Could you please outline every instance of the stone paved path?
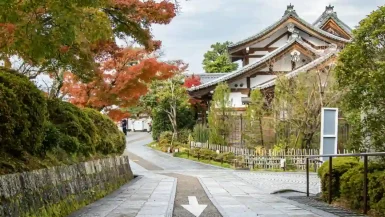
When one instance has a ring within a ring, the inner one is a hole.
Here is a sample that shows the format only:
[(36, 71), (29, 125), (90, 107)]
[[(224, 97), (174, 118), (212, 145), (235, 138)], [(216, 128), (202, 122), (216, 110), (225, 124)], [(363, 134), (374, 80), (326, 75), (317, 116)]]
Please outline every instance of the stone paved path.
[[(80, 216), (112, 217), (151, 216), (172, 216), (172, 210), (182, 210), (181, 203), (177, 200), (183, 200), (183, 204), (189, 200), (178, 197), (175, 201), (176, 190), (178, 186), (178, 195), (200, 197), (202, 191), (195, 193), (188, 187), (183, 189), (183, 177), (194, 177), (199, 181), (200, 187), (196, 181), (193, 186), (202, 188), (212, 205), (216, 208), (217, 212), (202, 212), (201, 217), (219, 216), (230, 217), (249, 217), (253, 216), (276, 217), (294, 216), (299, 217), (336, 216), (280, 197), (271, 193), (278, 190), (289, 189), (304, 191), (306, 178), (304, 173), (281, 173), (237, 171), (212, 166), (179, 158), (174, 158), (170, 155), (153, 150), (144, 145), (151, 142), (150, 134), (143, 133), (129, 133), (126, 154), (133, 154), (131, 165), (134, 173), (141, 176), (138, 180), (124, 186), (116, 192), (71, 215), (71, 217)], [(315, 174), (311, 174), (311, 194), (319, 193), (319, 181)], [(191, 217), (189, 212), (175, 212), (174, 216)], [(178, 185), (178, 176), (182, 182)]]

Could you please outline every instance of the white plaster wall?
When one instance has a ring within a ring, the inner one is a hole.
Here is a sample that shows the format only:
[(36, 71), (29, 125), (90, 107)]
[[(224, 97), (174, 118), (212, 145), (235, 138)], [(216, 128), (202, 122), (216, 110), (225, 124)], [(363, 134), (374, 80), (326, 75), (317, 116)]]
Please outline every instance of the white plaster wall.
[(250, 84), (251, 88), (252, 88), (260, 84), (276, 77), (276, 75), (258, 75), (255, 77), (251, 77), (250, 80)]
[(311, 36), (308, 34), (302, 31), (300, 31), (300, 36), (305, 39), (312, 43), (313, 44), (317, 46), (326, 46), (330, 43), (328, 43), (316, 37)]
[[(291, 60), (290, 52), (275, 62), (273, 67), (273, 71), (284, 72), (284, 71), (289, 72), (287, 71), (292, 71)], [(298, 61), (297, 63), (297, 67), (299, 67), (309, 62), (309, 58), (306, 56), (302, 54), (301, 54), (299, 63)], [(268, 71), (268, 69), (267, 67), (260, 71)], [(305, 62), (301, 61), (305, 58)]]
[(256, 62), (260, 60), (262, 58), (249, 58), (249, 64), (255, 63)]
[(251, 45), (251, 47), (264, 47), (275, 39), (281, 35), (285, 32), (287, 31), (287, 27), (284, 27), (282, 28), (277, 31), (272, 35), (268, 38), (267, 38), (260, 42), (255, 44)]
[(283, 37), (273, 44), (268, 47), (280, 47), (284, 45), (288, 40), (288, 36), (286, 35), (287, 36)]
[[(236, 81), (229, 84), (229, 87), (232, 88), (247, 88), (247, 79), (245, 78), (241, 79), (240, 79)], [(240, 86), (242, 83), (243, 85), (242, 87)], [(236, 87), (235, 85), (237, 84), (238, 86)]]
[(230, 94), (230, 98), (232, 107), (244, 107), (246, 106), (242, 104), (242, 97), (248, 97), (248, 96), (239, 92), (231, 92)]

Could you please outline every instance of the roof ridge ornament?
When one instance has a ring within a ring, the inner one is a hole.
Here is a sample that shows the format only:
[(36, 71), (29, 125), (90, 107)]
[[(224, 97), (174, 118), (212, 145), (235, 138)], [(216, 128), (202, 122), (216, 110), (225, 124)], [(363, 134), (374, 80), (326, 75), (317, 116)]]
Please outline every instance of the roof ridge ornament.
[(334, 13), (334, 5), (333, 7), (330, 3), (328, 7), (327, 5), (325, 11), (327, 14), (331, 14)]
[(291, 2), (288, 6), (287, 4), (287, 9), (285, 11), (284, 16), (289, 15), (287, 14), (291, 14), (297, 16), (298, 16), (295, 10), (294, 9), (294, 5), (292, 5)]
[(290, 36), (289, 39), (289, 41), (299, 39), (301, 39), (301, 37), (298, 30), (293, 30), (293, 31)]
[(288, 32), (293, 33), (295, 30), (295, 25), (293, 23), (289, 23), (287, 26)]

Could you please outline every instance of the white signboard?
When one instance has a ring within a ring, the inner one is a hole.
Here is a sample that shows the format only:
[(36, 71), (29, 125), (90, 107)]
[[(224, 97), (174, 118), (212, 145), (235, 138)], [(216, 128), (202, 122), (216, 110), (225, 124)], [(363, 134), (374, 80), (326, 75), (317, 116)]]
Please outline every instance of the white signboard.
[[(321, 155), (330, 154), (337, 154), (338, 129), (338, 108), (322, 108), (321, 117), (321, 134), (320, 149)], [(322, 161), (326, 161), (328, 159), (326, 158), (321, 158)]]

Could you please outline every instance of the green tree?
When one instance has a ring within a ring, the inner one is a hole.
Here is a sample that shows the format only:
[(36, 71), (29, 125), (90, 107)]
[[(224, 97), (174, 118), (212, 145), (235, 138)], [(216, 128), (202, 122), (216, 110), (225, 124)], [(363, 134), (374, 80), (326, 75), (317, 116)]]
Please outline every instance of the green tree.
[(162, 83), (161, 91), (158, 92), (158, 102), (162, 110), (167, 113), (167, 116), (172, 126), (173, 132), (173, 138), (171, 144), (172, 146), (174, 139), (178, 139), (178, 110), (182, 108), (186, 108), (190, 106), (188, 96), (185, 88), (182, 84), (182, 76), (176, 76), (170, 79), (169, 79)]
[(221, 83), (215, 88), (213, 98), (211, 102), (210, 111), (208, 116), (208, 120), (210, 131), (210, 143), (215, 144), (224, 145), (228, 145), (227, 139), (231, 131), (231, 127), (233, 111), (232, 112), (230, 97), (230, 89), (227, 83)]
[(250, 102), (246, 110), (246, 119), (245, 130), (243, 133), (243, 137), (248, 147), (253, 147), (260, 146), (264, 147), (263, 130), (263, 118), (267, 112), (265, 105), (265, 99), (260, 90), (256, 89), (251, 92), (250, 98)]
[[(42, 73), (51, 73), (60, 69), (71, 71), (85, 80), (93, 76), (99, 62), (110, 55), (112, 50), (117, 48), (115, 38), (125, 39), (130, 38), (150, 49), (159, 47), (160, 43), (154, 41), (150, 30), (152, 24), (168, 24), (175, 15), (175, 5), (167, 0), (155, 1), (128, 0), (122, 1), (117, 0), (71, 1), (46, 0), (42, 1), (26, 1), (8, 0), (0, 2), (0, 60), (4, 61), (6, 67), (11, 67), (12, 62), (19, 72), (33, 78)], [(12, 61), (12, 57), (17, 57), (16, 61)]]
[(285, 147), (298, 148), (311, 148), (315, 137), (320, 132), (320, 119), (322, 107), (335, 107), (341, 98), (343, 92), (337, 90), (335, 79), (333, 75), (333, 68), (330, 66), (325, 66), (317, 70), (299, 74), (294, 78), (289, 78), (284, 75), (279, 75), (276, 81), (276, 85), (274, 91), (274, 99), (271, 108), (274, 115), (274, 127), (280, 141), (284, 143)]
[(158, 139), (161, 132), (168, 131), (173, 131), (173, 139), (177, 138), (180, 130), (185, 129), (192, 129), (194, 122), (194, 114), (189, 101), (189, 97), (185, 88), (183, 85), (181, 76), (176, 76), (170, 79), (162, 81), (153, 81), (150, 86), (149, 91), (146, 95), (141, 98), (139, 106), (143, 112), (151, 111), (153, 122), (153, 138)]
[(203, 66), (204, 66), (204, 70), (208, 73), (220, 73), (231, 72), (237, 69), (238, 68), (238, 64), (236, 63), (232, 63), (229, 57), (229, 55), (227, 49), (227, 47), (232, 43), (227, 41), (228, 42), (221, 43), (217, 42), (216, 44), (211, 45), (211, 50), (207, 51), (204, 55)]
[(342, 90), (347, 90), (344, 98), (343, 103), (352, 118), (353, 123), (359, 123), (360, 127), (354, 127), (356, 138), (355, 144), (363, 149), (375, 149), (379, 151), (384, 151), (385, 147), (384, 143), (385, 139), (385, 103), (384, 105), (385, 94), (385, 22), (384, 18), (385, 14), (385, 6), (381, 6), (367, 17), (361, 21), (359, 27), (353, 31), (353, 41), (345, 47), (340, 54), (336, 69), (336, 73), (339, 86)]

